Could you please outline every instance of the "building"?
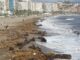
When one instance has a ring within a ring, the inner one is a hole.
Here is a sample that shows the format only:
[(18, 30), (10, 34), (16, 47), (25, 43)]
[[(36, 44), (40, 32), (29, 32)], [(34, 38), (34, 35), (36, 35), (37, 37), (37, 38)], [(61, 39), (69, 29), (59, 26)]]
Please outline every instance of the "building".
[(46, 7), (45, 11), (48, 12), (52, 12), (53, 11), (53, 7), (52, 4), (54, 3), (45, 3), (45, 7)]
[(34, 11), (36, 11), (43, 12), (42, 3), (40, 2), (31, 2), (31, 9), (29, 10)]
[(18, 0), (16, 4), (16, 9), (19, 10), (26, 10), (37, 11), (42, 12), (43, 11), (42, 7), (42, 3), (40, 2), (36, 2), (29, 0)]
[(17, 0), (15, 4), (15, 5), (16, 10), (26, 10), (30, 9), (30, 4), (31, 6), (30, 0)]
[(9, 6), (9, 10), (11, 13), (12, 15), (14, 11), (14, 0), (9, 0), (9, 4), (8, 2)]
[(14, 1), (16, 0), (0, 0), (1, 4), (1, 6), (0, 4), (1, 8), (0, 11), (2, 8), (2, 15), (9, 14), (7, 15), (12, 15), (14, 11)]
[(4, 2), (0, 0), (0, 16), (3, 12), (4, 8)]
[(59, 11), (58, 3), (54, 3), (53, 2), (52, 7), (53, 12)]

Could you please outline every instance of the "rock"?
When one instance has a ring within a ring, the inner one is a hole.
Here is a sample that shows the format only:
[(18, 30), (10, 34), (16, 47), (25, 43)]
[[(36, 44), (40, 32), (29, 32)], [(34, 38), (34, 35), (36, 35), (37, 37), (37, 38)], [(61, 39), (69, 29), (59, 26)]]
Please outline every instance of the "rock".
[(42, 24), (38, 24), (37, 26), (42, 26)]
[(9, 51), (13, 51), (15, 49), (13, 47), (9, 47)]
[(47, 42), (47, 40), (43, 37), (37, 37), (39, 38), (41, 42)]
[(78, 31), (74, 31), (75, 34), (80, 35), (80, 32)]
[(17, 43), (16, 45), (20, 50), (23, 46), (23, 43)]
[(67, 54), (56, 54), (56, 56), (55, 54), (53, 58), (57, 58), (66, 59), (71, 59), (71, 55)]

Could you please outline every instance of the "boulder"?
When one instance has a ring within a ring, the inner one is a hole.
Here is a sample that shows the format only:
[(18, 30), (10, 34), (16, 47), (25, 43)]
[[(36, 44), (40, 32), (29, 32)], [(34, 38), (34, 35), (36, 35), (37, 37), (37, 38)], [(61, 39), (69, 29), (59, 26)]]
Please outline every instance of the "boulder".
[(41, 42), (47, 42), (47, 40), (43, 37), (37, 37), (39, 38)]

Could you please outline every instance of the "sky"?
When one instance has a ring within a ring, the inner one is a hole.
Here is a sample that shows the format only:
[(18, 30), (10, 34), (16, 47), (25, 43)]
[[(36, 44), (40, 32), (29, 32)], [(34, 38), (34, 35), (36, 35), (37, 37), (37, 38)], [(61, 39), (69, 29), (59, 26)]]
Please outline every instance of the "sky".
[[(33, 0), (35, 1), (46, 2), (54, 2), (65, 1), (63, 0)], [(80, 3), (80, 0), (67, 0), (72, 2), (76, 2)]]

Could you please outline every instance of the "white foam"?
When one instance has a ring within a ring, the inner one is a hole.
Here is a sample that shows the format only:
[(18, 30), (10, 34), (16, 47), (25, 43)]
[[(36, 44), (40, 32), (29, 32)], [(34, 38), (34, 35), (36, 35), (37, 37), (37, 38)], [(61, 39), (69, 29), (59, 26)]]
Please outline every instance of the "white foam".
[(69, 18), (65, 20), (70, 20), (70, 21), (75, 19), (73, 18)]
[[(53, 19), (54, 20), (48, 20), (51, 18), (49, 18), (47, 19), (42, 22), (39, 23), (43, 25), (39, 28), (46, 29), (47, 32), (51, 32), (60, 33), (60, 35), (56, 36), (49, 36), (44, 38), (47, 40), (47, 43), (42, 44), (41, 42), (41, 45), (43, 45), (50, 48), (51, 49), (62, 52), (67, 54), (71, 54), (72, 56), (72, 60), (80, 60), (80, 46), (79, 41), (80, 43), (79, 39), (80, 41), (80, 37), (74, 34), (72, 34), (72, 30), (68, 28), (71, 26), (65, 25), (61, 24), (63, 25), (59, 25), (53, 22), (57, 21)], [(67, 20), (74, 20), (74, 18), (72, 18), (68, 19), (70, 18), (66, 19)], [(38, 43), (40, 44), (40, 42)], [(58, 17), (58, 16), (57, 15), (57, 17)], [(51, 23), (52, 22), (54, 23)]]

